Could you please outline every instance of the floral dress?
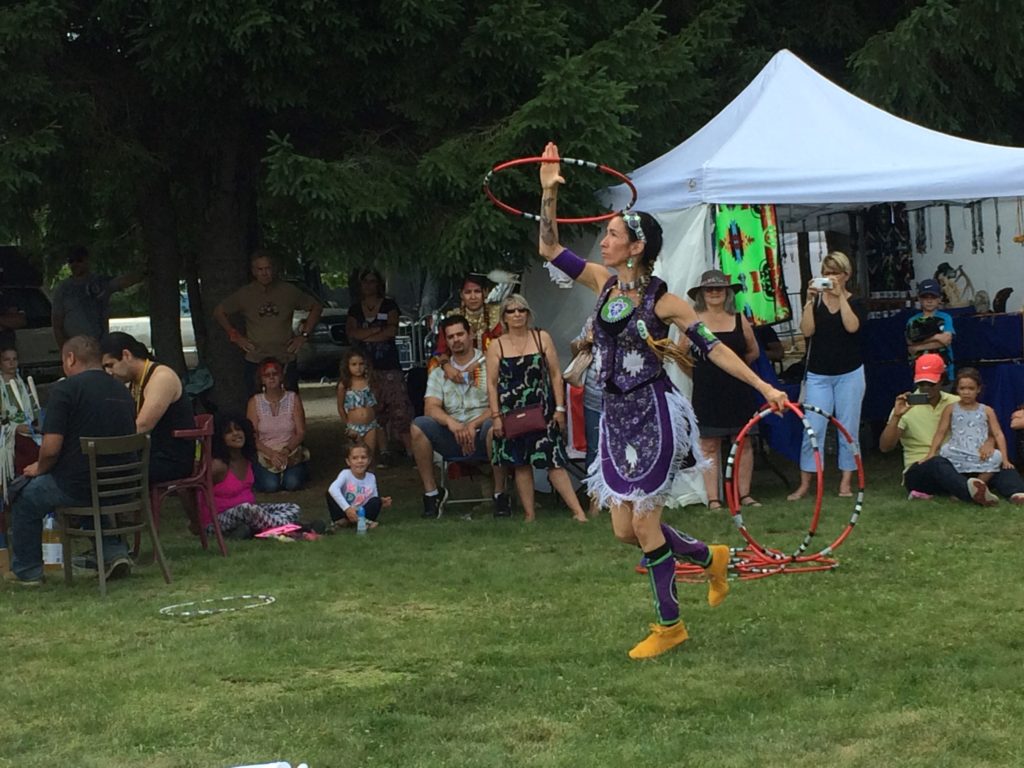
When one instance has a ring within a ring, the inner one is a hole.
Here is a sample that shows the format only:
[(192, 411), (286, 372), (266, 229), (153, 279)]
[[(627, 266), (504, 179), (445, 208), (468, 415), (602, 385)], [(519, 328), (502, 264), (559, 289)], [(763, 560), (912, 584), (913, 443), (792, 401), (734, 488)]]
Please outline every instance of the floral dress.
[[(568, 461), (561, 432), (554, 420), (554, 399), (546, 369), (546, 362), (540, 352), (515, 357), (502, 357), (499, 362), (497, 389), (499, 394), (500, 409), (502, 413), (543, 402), (547, 431), (515, 438), (493, 436), (492, 460), (495, 465), (531, 466), (537, 468), (560, 468), (566, 466)], [(501, 338), (495, 341), (501, 345)]]

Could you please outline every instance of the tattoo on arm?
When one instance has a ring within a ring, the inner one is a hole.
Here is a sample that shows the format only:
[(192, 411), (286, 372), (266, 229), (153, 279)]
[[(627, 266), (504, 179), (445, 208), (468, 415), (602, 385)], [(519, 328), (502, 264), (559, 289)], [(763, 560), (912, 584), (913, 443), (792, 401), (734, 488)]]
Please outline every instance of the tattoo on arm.
[(545, 245), (554, 245), (557, 241), (557, 235), (552, 217), (550, 212), (554, 205), (554, 200), (553, 196), (545, 194), (542, 199), (541, 208), (540, 236)]

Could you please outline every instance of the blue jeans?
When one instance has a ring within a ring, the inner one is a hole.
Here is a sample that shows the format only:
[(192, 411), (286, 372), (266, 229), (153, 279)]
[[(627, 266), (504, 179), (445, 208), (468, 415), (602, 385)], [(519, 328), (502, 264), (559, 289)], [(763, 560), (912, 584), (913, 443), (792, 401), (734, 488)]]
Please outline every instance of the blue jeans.
[[(834, 416), (847, 429), (854, 441), (859, 443), (859, 432), (861, 408), (866, 386), (864, 370), (862, 366), (848, 373), (837, 375), (824, 375), (808, 373), (806, 379), (806, 403), (813, 405)], [(843, 436), (839, 434), (838, 468), (843, 471), (855, 471), (856, 466), (850, 446)], [(811, 444), (805, 432), (801, 447), (800, 466), (801, 470), (812, 473), (816, 471)], [(826, 418), (816, 413), (807, 413), (807, 417), (815, 434), (820, 449), (823, 449), (825, 433), (828, 422)]]
[(278, 473), (271, 472), (255, 461), (252, 465), (254, 476), (254, 489), (259, 492), (270, 493), (281, 491), (296, 491), (303, 487), (308, 480), (308, 469), (307, 461), (288, 468), (284, 472)]
[(414, 419), (413, 424), (420, 430), (430, 443), (432, 448), (447, 461), (489, 462), (490, 458), (487, 450), (487, 436), (491, 429), (492, 424), (490, 419), (485, 420), (477, 430), (474, 445), (474, 452), (468, 455), (464, 454), (460, 445), (451, 431), (431, 417), (421, 416)]
[[(933, 495), (950, 495), (967, 502), (973, 501), (967, 482), (967, 477), (957, 471), (949, 460), (939, 455), (922, 463), (913, 465), (904, 473), (904, 484), (908, 491), (917, 491)], [(1015, 494), (1024, 492), (1024, 480), (1016, 470), (1003, 469), (994, 475), (988, 484), (993, 492), (1005, 498), (1009, 498)]]
[[(11, 517), (13, 557), (12, 570), (21, 580), (36, 580), (43, 576), (42, 538), (43, 518), (61, 506), (88, 506), (91, 500), (74, 498), (61, 489), (49, 473), (31, 479), (13, 504)], [(128, 554), (127, 546), (121, 538), (112, 536), (103, 536), (104, 559), (108, 561)]]

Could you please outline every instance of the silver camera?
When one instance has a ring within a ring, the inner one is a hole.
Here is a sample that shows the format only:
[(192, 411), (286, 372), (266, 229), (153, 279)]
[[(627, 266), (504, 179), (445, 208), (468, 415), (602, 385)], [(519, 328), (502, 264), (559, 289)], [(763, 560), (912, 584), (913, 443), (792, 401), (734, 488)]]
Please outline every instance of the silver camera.
[(812, 287), (820, 291), (833, 289), (834, 284), (831, 278), (823, 277), (820, 277), (812, 279), (811, 284)]

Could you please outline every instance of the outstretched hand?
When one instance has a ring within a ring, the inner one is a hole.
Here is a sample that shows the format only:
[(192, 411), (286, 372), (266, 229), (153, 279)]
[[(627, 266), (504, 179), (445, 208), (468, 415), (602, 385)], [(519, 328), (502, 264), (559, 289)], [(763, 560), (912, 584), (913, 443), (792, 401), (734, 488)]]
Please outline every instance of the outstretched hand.
[[(556, 162), (541, 162), (539, 172), (541, 185), (544, 190), (557, 188), (557, 186), (566, 183), (560, 172), (560, 163)], [(548, 142), (542, 154), (543, 158), (560, 158), (557, 145), (552, 142)]]

